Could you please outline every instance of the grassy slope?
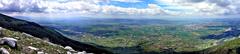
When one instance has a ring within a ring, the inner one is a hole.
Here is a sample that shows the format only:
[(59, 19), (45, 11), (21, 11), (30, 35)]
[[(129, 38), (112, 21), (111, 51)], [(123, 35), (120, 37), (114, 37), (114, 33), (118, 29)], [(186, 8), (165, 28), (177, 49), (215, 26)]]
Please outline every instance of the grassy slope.
[[(23, 33), (12, 31), (5, 29), (1, 30), (0, 29), (1, 35), (0, 37), (9, 37), (14, 38), (18, 40), (17, 42), (18, 46), (17, 49), (12, 49), (10, 48), (6, 45), (0, 45), (2, 47), (4, 47), (8, 49), (8, 52), (9, 50), (11, 54), (17, 54), (26, 53), (26, 51), (22, 49), (24, 49), (24, 47), (32, 46), (33, 47), (40, 48), (38, 49), (42, 50), (47, 53), (52, 54), (66, 54), (66, 50), (62, 47), (58, 45), (54, 45), (50, 44), (47, 42), (38, 38), (31, 36), (28, 35)], [(32, 52), (34, 53), (30, 53), (32, 54), (36, 54), (36, 52)]]
[(23, 32), (33, 35), (35, 37), (43, 39), (48, 39), (50, 43), (51, 41), (52, 43), (64, 46), (69, 46), (74, 47), (72, 48), (78, 51), (85, 51), (93, 53), (101, 54), (104, 53), (110, 54), (112, 53), (104, 49), (98, 48), (97, 46), (93, 46), (88, 44), (83, 43), (70, 39), (66, 37), (65, 37), (56, 31), (48, 28), (46, 28), (33, 22), (31, 22), (23, 20), (12, 18), (12, 17), (1, 14), (0, 15), (0, 26), (7, 29), (16, 31)]
[(204, 51), (210, 54), (239, 54), (240, 52), (240, 39), (236, 39), (231, 41), (226, 42), (222, 45), (217, 46), (210, 48)]

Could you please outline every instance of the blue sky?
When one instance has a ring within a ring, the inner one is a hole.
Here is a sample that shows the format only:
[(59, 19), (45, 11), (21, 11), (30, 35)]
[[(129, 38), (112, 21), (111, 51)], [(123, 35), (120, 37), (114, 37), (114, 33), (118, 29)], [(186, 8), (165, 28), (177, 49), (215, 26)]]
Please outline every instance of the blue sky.
[(188, 17), (193, 17), (200, 16), (205, 18), (218, 17), (223, 17), (227, 18), (236, 17), (240, 14), (240, 1), (238, 0), (0, 0), (0, 12), (11, 16), (18, 16), (33, 17), (60, 18), (81, 17), (102, 18), (169, 18), (169, 17), (174, 18), (183, 17), (181, 18)]
[(124, 2), (114, 1), (110, 1), (110, 3), (106, 5), (113, 5), (126, 8), (147, 8), (148, 6), (148, 4), (153, 4), (157, 2), (154, 0), (139, 0), (142, 2), (133, 2), (135, 3), (128, 2)]

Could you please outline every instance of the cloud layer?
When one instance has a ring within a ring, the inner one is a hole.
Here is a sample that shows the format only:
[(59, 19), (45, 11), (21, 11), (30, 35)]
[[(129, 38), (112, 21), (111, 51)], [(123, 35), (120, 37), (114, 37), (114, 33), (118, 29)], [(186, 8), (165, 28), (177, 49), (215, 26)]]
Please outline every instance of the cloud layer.
[[(129, 16), (178, 16), (207, 16), (214, 16), (233, 15), (239, 15), (240, 13), (240, 1), (236, 0), (152, 0), (156, 2), (146, 3), (146, 2), (150, 0), (0, 0), (0, 12), (12, 14), (17, 15), (56, 15), (61, 16), (65, 15), (76, 16), (95, 16), (99, 17), (108, 16), (112, 17)], [(129, 7), (121, 7), (117, 5), (112, 5), (110, 4), (114, 2), (118, 2), (123, 4), (120, 5), (124, 5), (127, 6), (128, 4), (141, 5), (137, 3), (145, 4), (148, 5), (144, 8), (137, 8), (133, 6)]]
[[(169, 8), (173, 8), (174, 10), (174, 7), (181, 8), (181, 6), (183, 10), (192, 10), (188, 12), (185, 13), (187, 14), (194, 15), (198, 14), (197, 15), (201, 14), (200, 15), (204, 14), (205, 15), (226, 15), (235, 14), (239, 14), (239, 10), (238, 12), (240, 5), (239, 7), (240, 1), (234, 0), (159, 0), (159, 2), (161, 2), (165, 3), (171, 7)], [(182, 14), (181, 12), (180, 14)]]

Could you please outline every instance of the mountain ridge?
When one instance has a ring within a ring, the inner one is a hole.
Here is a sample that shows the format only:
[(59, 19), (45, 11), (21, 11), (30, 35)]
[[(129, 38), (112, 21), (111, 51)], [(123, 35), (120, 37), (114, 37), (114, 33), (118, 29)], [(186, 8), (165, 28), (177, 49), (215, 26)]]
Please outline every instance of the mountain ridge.
[(69, 46), (74, 47), (72, 48), (78, 51), (86, 51), (91, 53), (102, 54), (111, 54), (111, 52), (107, 51), (107, 50), (99, 48), (95, 46), (90, 45), (76, 41), (63, 36), (64, 35), (62, 35), (54, 30), (47, 28), (44, 27), (38, 24), (33, 22), (29, 22), (24, 20), (18, 19), (8, 16), (1, 14), (0, 15), (0, 27), (6, 28), (7, 29), (16, 31), (23, 32), (30, 34), (38, 38), (49, 40), (49, 42), (51, 42), (55, 44), (58, 44), (64, 46)]

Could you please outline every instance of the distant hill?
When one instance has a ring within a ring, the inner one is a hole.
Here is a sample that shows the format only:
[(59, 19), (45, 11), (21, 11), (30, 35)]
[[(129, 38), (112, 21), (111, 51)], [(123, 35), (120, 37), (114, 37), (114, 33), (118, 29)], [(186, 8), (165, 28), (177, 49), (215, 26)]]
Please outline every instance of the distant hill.
[(0, 15), (0, 27), (6, 28), (7, 29), (16, 31), (23, 32), (33, 35), (35, 37), (36, 37), (47, 40), (50, 42), (64, 46), (70, 46), (74, 49), (78, 51), (85, 51), (98, 54), (110, 54), (112, 53), (108, 51), (100, 48), (97, 47), (99, 46), (94, 46), (79, 42), (65, 37), (56, 31), (52, 29), (46, 28), (40, 25), (33, 22), (29, 22), (24, 20), (17, 19), (12, 17), (1, 14)]
[(175, 52), (175, 54), (240, 54), (240, 39), (239, 38), (231, 41), (228, 41), (221, 45), (219, 45), (212, 47), (202, 50), (198, 51), (186, 52)]

